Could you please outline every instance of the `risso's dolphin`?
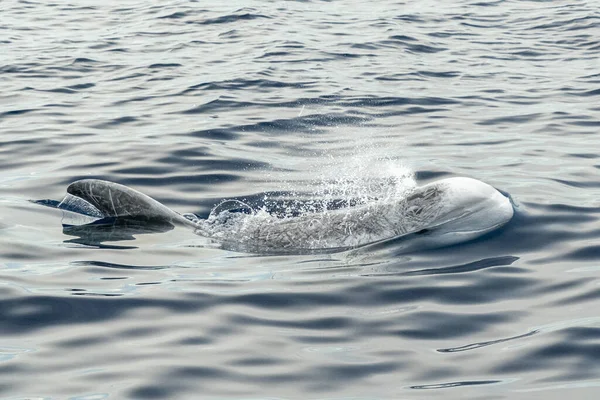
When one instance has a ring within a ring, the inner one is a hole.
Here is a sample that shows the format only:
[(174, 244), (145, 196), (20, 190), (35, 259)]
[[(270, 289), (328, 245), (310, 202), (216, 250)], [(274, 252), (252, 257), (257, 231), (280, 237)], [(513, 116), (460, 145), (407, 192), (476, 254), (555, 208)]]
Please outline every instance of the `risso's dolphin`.
[(211, 213), (207, 219), (201, 219), (192, 214), (181, 215), (148, 196), (126, 186), (111, 182), (93, 179), (76, 181), (67, 188), (68, 196), (57, 206), (68, 211), (88, 215), (88, 222), (104, 218), (145, 220), (171, 223), (192, 228), (196, 234), (215, 240), (224, 248), (237, 251), (266, 254), (291, 253), (308, 253), (324, 251), (339, 251), (396, 238), (417, 234), (434, 247), (462, 242), (481, 236), (507, 223), (513, 217), (513, 208), (510, 200), (490, 185), (471, 178), (455, 177), (440, 180), (413, 189), (400, 198), (375, 200), (356, 206), (318, 212), (313, 211), (294, 216), (278, 217), (263, 210), (247, 213), (237, 212), (227, 209)]
[[(69, 211), (85, 210), (85, 214), (102, 218), (131, 218), (139, 220), (143, 219), (170, 222), (171, 223), (195, 226), (191, 221), (152, 198), (140, 192), (126, 186), (112, 182), (93, 179), (87, 179), (74, 182), (67, 187), (67, 193), (75, 198), (68, 196), (62, 203), (70, 202), (75, 207)], [(86, 201), (83, 204), (80, 200)]]

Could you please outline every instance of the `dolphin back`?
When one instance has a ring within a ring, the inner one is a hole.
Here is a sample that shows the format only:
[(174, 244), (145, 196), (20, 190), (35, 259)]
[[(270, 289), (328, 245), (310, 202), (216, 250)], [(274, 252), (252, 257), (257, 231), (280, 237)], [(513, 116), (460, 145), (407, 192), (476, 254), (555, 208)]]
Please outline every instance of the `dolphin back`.
[(86, 179), (74, 182), (68, 186), (67, 191), (70, 195), (80, 198), (93, 206), (105, 217), (157, 220), (188, 225), (192, 224), (189, 220), (152, 198), (129, 187), (112, 182), (94, 179)]

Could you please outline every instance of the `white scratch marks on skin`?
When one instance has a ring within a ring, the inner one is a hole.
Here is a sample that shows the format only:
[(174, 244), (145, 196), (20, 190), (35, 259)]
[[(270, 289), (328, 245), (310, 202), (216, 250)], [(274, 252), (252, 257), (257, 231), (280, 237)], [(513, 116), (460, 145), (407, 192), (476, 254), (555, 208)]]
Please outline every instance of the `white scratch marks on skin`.
[(114, 213), (114, 216), (117, 216), (117, 212), (113, 201), (112, 194), (110, 188), (108, 190), (109, 196), (110, 202), (111, 200), (111, 205), (113, 209)]

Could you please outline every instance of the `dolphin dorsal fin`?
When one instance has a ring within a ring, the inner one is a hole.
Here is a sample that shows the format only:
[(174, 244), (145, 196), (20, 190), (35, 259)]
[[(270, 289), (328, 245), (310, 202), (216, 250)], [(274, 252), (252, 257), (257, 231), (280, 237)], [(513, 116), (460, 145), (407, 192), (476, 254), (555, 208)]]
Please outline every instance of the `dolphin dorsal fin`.
[(68, 186), (67, 192), (72, 195), (81, 198), (95, 207), (106, 217), (125, 218), (142, 218), (162, 220), (189, 225), (193, 223), (182, 216), (154, 199), (138, 191), (116, 183), (94, 179), (85, 179), (74, 182)]

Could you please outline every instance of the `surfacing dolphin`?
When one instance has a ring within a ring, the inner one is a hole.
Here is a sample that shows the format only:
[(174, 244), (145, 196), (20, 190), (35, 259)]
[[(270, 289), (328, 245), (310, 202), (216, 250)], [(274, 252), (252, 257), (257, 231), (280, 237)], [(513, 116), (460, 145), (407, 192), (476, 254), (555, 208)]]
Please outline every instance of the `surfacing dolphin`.
[(68, 196), (57, 207), (88, 216), (86, 223), (107, 218), (168, 223), (190, 227), (196, 234), (215, 240), (224, 248), (237, 251), (264, 254), (295, 254), (339, 251), (396, 238), (425, 233), (425, 240), (433, 247), (454, 244), (479, 237), (506, 224), (513, 217), (513, 208), (510, 200), (490, 185), (471, 178), (454, 177), (440, 180), (413, 189), (405, 196), (395, 199), (375, 200), (362, 205), (318, 212), (308, 212), (292, 217), (277, 217), (263, 210), (249, 213), (232, 212), (226, 209), (220, 212), (214, 212), (206, 219), (201, 219), (192, 214), (181, 215), (148, 196), (126, 186), (111, 182), (93, 179), (76, 181), (67, 187)]

